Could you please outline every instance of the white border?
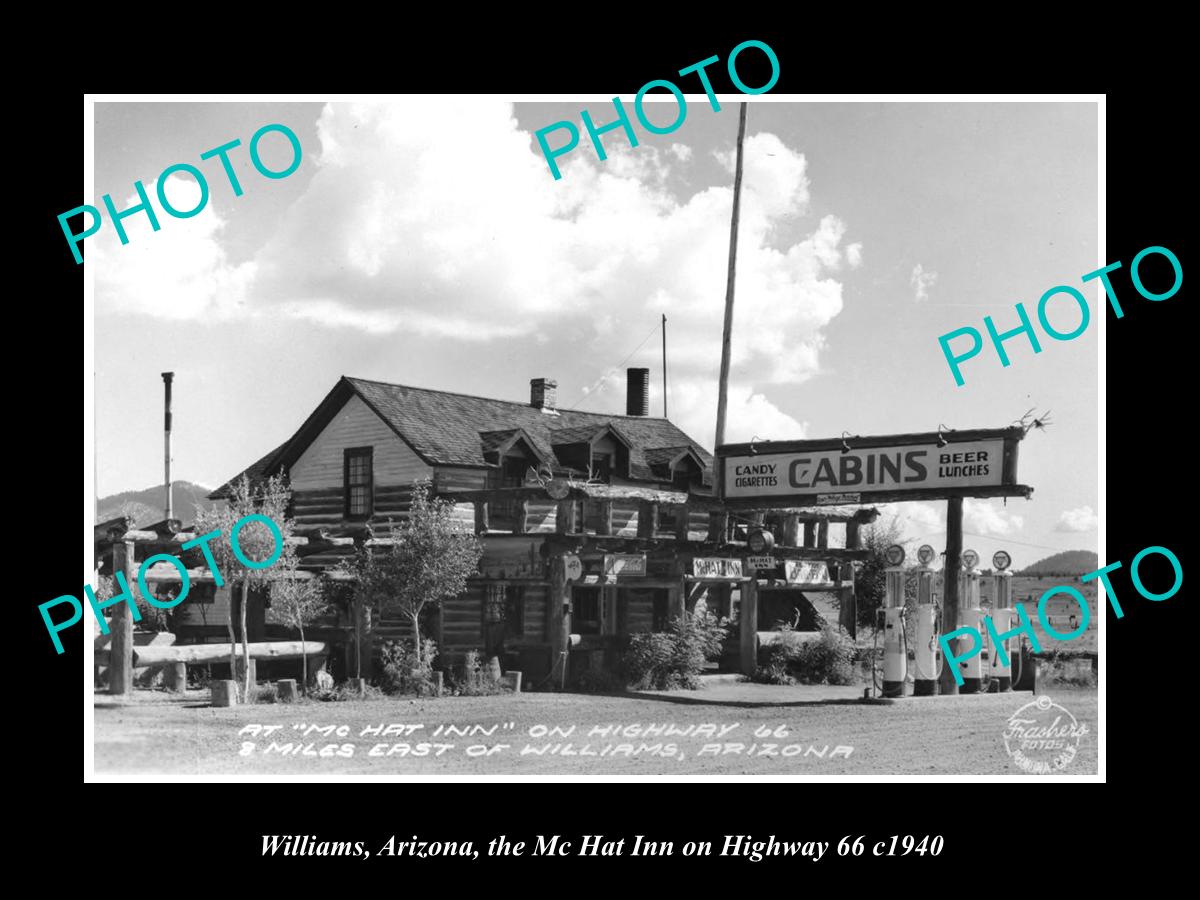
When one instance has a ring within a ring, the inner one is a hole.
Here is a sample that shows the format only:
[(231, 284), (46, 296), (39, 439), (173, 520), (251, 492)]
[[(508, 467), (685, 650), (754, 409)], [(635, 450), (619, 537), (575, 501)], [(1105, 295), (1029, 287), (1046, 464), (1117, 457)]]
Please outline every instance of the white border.
[[(86, 610), (80, 632), (84, 643), (84, 782), (144, 783), (149, 775), (154, 781), (211, 783), (244, 782), (422, 782), (681, 783), (704, 782), (840, 782), (863, 783), (905, 782), (928, 783), (963, 782), (1003, 783), (1106, 782), (1106, 618), (1097, 588), (1099, 679), (1096, 739), (1098, 743), (1097, 774), (1028, 776), (1011, 774), (979, 776), (947, 774), (935, 776), (871, 775), (845, 776), (711, 776), (702, 774), (637, 776), (421, 775), (182, 775), (178, 773), (96, 773), (94, 767), (94, 625)], [(747, 98), (753, 103), (822, 103), (827, 102), (938, 103), (956, 102), (1097, 103), (1097, 139), (1098, 269), (1106, 264), (1106, 94), (778, 94), (748, 95), (717, 93), (723, 111)], [(254, 94), (250, 95), (119, 93), (84, 95), (84, 198), (94, 199), (94, 104), (98, 102), (393, 102), (401, 99), (446, 96), (429, 94)], [(95, 516), (95, 311), (93, 271), (84, 263), (85, 340), (84, 345), (84, 494), (84, 583), (93, 584), (95, 570), (93, 530), (89, 521)], [(1106, 413), (1106, 296), (1097, 279), (1098, 373), (1097, 448), (1098, 479), (1098, 551), (1102, 554), (1106, 545)], [(516, 103), (568, 103), (611, 102), (611, 94), (491, 94), (485, 96)], [(688, 104), (706, 102), (706, 94), (687, 93)], [(653, 102), (674, 102), (672, 97), (647, 97)]]

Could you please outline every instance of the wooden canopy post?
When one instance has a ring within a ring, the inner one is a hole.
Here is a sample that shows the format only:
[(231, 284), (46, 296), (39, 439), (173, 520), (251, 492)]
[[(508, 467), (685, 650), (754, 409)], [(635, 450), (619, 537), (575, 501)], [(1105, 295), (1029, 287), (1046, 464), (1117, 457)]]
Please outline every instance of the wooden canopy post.
[(600, 500), (600, 517), (597, 529), (597, 534), (603, 536), (611, 536), (613, 533), (613, 504), (611, 500)]
[(810, 520), (804, 522), (804, 529), (803, 546), (806, 548), (812, 548), (816, 547), (816, 541), (817, 523)]
[(757, 666), (757, 633), (758, 629), (757, 602), (757, 581), (753, 577), (740, 585), (741, 600), (739, 616), (740, 630), (740, 667), (743, 674), (752, 676)]
[(118, 603), (111, 607), (112, 613), (109, 625), (111, 639), (108, 670), (108, 693), (114, 695), (127, 695), (132, 688), (133, 668), (133, 619), (130, 604), (134, 602), (136, 587), (135, 546), (132, 541), (119, 540), (113, 544), (114, 590), (120, 589), (114, 576), (118, 572), (122, 572), (129, 589), (129, 599)]
[(707, 538), (709, 542), (718, 543), (725, 543), (727, 538), (729, 517), (728, 512), (723, 510), (710, 510), (709, 515), (709, 525)]
[(800, 546), (800, 522), (798, 514), (788, 514), (784, 520), (783, 541), (783, 546), (796, 547)]
[(551, 646), (551, 673), (560, 672), (557, 680), (560, 685), (565, 682), (570, 629), (570, 587), (566, 577), (566, 557), (560, 554), (552, 558), (550, 567), (551, 582), (549, 596), (549, 623), (548, 635)]
[(828, 548), (828, 536), (829, 522), (826, 520), (822, 520), (818, 523), (817, 538), (817, 547), (823, 549)]
[(575, 511), (576, 505), (574, 500), (568, 499), (558, 501), (556, 512), (556, 533), (562, 535), (572, 534), (576, 531), (575, 524)]
[(861, 549), (862, 545), (860, 530), (860, 523), (856, 520), (852, 520), (846, 523), (846, 534), (845, 547), (848, 549)]
[(643, 500), (639, 502), (637, 534), (640, 539), (653, 539), (658, 528), (659, 508), (657, 503)]
[[(953, 497), (948, 500), (947, 517), (947, 538), (944, 569), (942, 623), (941, 634), (946, 634), (959, 627), (958, 605), (959, 601), (959, 583), (958, 574), (961, 568), (963, 503), (963, 497)], [(944, 660), (939, 680), (939, 693), (943, 695), (957, 695), (959, 691), (951, 665)], [(955, 650), (962, 650), (960, 637), (956, 642)]]

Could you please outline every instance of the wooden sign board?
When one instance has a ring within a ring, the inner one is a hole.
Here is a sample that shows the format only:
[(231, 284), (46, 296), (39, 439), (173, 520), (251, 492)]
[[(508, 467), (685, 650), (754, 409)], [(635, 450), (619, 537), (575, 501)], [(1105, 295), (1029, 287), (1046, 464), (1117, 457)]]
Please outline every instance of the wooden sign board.
[(815, 584), (828, 584), (831, 580), (827, 565), (823, 562), (818, 562), (799, 560), (786, 560), (785, 565), (785, 575), (787, 583), (800, 585)]
[(741, 559), (721, 558), (702, 558), (698, 557), (693, 559), (693, 576), (701, 578), (744, 578)]
[(721, 472), (721, 499), (733, 501), (767, 501), (764, 505), (826, 505), (937, 497), (1028, 495), (1029, 489), (1017, 484), (1017, 445), (1025, 433), (1019, 428), (866, 437), (792, 442), (757, 442), (753, 445), (724, 445), (716, 451)]
[(646, 576), (646, 554), (604, 554), (604, 576)]
[(777, 568), (778, 562), (775, 557), (768, 555), (763, 556), (749, 556), (746, 560), (746, 566), (751, 569), (756, 571), (771, 570)]

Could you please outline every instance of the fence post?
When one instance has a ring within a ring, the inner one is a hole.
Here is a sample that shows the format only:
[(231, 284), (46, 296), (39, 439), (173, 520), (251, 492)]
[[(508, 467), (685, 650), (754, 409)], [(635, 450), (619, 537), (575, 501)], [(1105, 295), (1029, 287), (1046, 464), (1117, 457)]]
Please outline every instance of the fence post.
[(109, 626), (111, 637), (108, 674), (109, 683), (108, 694), (127, 695), (132, 687), (133, 621), (130, 603), (134, 602), (136, 587), (135, 554), (133, 541), (121, 541), (113, 543), (113, 572), (123, 572), (130, 591), (130, 601), (118, 603), (111, 608), (112, 614)]

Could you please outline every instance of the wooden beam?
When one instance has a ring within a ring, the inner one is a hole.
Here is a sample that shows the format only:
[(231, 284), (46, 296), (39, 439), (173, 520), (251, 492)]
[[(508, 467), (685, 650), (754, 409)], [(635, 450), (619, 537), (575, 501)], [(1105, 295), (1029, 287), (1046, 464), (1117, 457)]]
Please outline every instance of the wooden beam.
[(828, 548), (828, 536), (829, 522), (823, 521), (818, 523), (817, 538), (817, 548)]
[[(952, 498), (948, 501), (947, 514), (947, 537), (943, 584), (943, 604), (941, 633), (946, 634), (960, 627), (958, 606), (959, 602), (959, 582), (958, 575), (961, 569), (963, 506), (963, 498)], [(939, 679), (939, 694), (956, 696), (959, 692), (953, 670), (948, 661), (944, 661)], [(955, 650), (961, 652), (963, 637), (955, 640)]]
[(804, 533), (803, 546), (806, 548), (812, 548), (816, 547), (816, 523), (812, 521), (806, 521), (804, 524)]
[[(138, 666), (150, 666), (180, 663), (205, 663), (220, 662), (228, 659), (229, 649), (228, 644), (195, 644), (191, 645), (149, 645), (135, 648), (133, 652), (133, 665)], [(248, 644), (251, 659), (299, 659), (305, 651), (310, 657), (329, 654), (329, 645), (324, 641), (272, 641), (268, 642), (252, 642)]]
[(476, 534), (484, 534), (488, 532), (489, 528), (489, 508), (487, 500), (474, 500), (475, 526), (475, 530)]
[[(1030, 497), (1034, 489), (1030, 485), (1010, 485), (986, 486), (970, 488), (929, 488), (905, 490), (867, 491), (857, 492), (859, 497), (858, 503), (869, 504), (925, 500), (942, 500), (954, 497), (965, 498)], [(704, 502), (723, 505), (731, 510), (814, 508), (818, 494), (782, 495), (769, 497), (716, 499)], [(831, 489), (830, 494), (840, 493)]]
[(119, 539), (124, 542), (145, 541), (161, 541), (162, 539), (156, 532), (145, 530), (129, 530)]

